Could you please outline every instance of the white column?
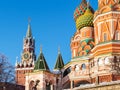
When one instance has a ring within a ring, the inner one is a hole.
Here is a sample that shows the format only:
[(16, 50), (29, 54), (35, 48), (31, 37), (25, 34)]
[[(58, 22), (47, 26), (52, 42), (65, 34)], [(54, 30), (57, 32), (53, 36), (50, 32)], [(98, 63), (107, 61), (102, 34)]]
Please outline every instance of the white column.
[(73, 81), (71, 81), (71, 89), (73, 89), (74, 88), (73, 83)]
[(50, 87), (51, 89), (49, 90), (54, 90), (53, 87), (54, 89), (53, 85), (50, 85)]

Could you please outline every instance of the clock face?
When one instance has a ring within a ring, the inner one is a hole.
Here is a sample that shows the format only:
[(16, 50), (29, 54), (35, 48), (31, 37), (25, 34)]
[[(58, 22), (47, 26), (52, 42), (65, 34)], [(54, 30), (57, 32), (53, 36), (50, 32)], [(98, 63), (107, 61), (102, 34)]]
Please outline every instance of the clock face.
[(23, 56), (24, 60), (30, 59), (29, 58), (30, 56), (28, 52), (24, 53)]

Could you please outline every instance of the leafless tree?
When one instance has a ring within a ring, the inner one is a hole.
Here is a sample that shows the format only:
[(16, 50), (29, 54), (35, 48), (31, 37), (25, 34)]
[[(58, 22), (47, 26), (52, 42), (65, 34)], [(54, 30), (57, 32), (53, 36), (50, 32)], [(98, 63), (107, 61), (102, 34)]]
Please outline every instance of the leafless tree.
[(0, 84), (0, 88), (1, 87), (7, 83), (7, 84), (10, 83), (10, 84), (13, 83), (11, 84), (15, 83), (15, 76), (13, 75), (15, 75), (14, 71), (14, 67), (9, 63), (8, 64), (8, 60), (6, 56), (2, 54), (0, 54), (0, 83), (1, 83), (3, 84)]

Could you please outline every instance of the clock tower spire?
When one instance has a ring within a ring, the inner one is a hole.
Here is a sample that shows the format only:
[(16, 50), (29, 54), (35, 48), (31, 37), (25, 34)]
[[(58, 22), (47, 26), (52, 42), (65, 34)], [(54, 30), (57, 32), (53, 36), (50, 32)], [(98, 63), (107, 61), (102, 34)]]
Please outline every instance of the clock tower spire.
[(26, 35), (25, 39), (24, 37), (24, 40), (23, 44), (24, 42), (23, 47), (22, 60), (22, 62), (26, 62), (27, 64), (32, 63), (35, 59), (35, 49), (34, 51), (35, 47), (35, 41), (33, 37), (32, 38), (31, 26), (29, 22), (28, 27), (28, 29)]
[(26, 35), (23, 41), (23, 51), (21, 55), (21, 62), (19, 63), (17, 63), (16, 68), (16, 82), (20, 85), (25, 85), (25, 73), (29, 73), (33, 71), (34, 67), (34, 61), (36, 60), (35, 49), (35, 41), (32, 35), (31, 26), (29, 21), (28, 26), (28, 27)]

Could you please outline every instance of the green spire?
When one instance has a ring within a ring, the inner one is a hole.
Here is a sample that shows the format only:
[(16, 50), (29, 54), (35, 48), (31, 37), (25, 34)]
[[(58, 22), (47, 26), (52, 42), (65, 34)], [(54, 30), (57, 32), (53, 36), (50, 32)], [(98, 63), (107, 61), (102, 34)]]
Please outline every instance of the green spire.
[(58, 49), (58, 55), (57, 60), (55, 65), (54, 70), (59, 70), (64, 67), (64, 64), (61, 53), (60, 54), (60, 49)]
[(28, 29), (26, 35), (26, 37), (32, 37), (31, 27), (30, 22), (30, 18), (28, 18)]
[(36, 63), (35, 62), (35, 66), (34, 70), (48, 70), (49, 72), (49, 68), (46, 61), (44, 56), (42, 52), (42, 48), (40, 51), (40, 54)]

